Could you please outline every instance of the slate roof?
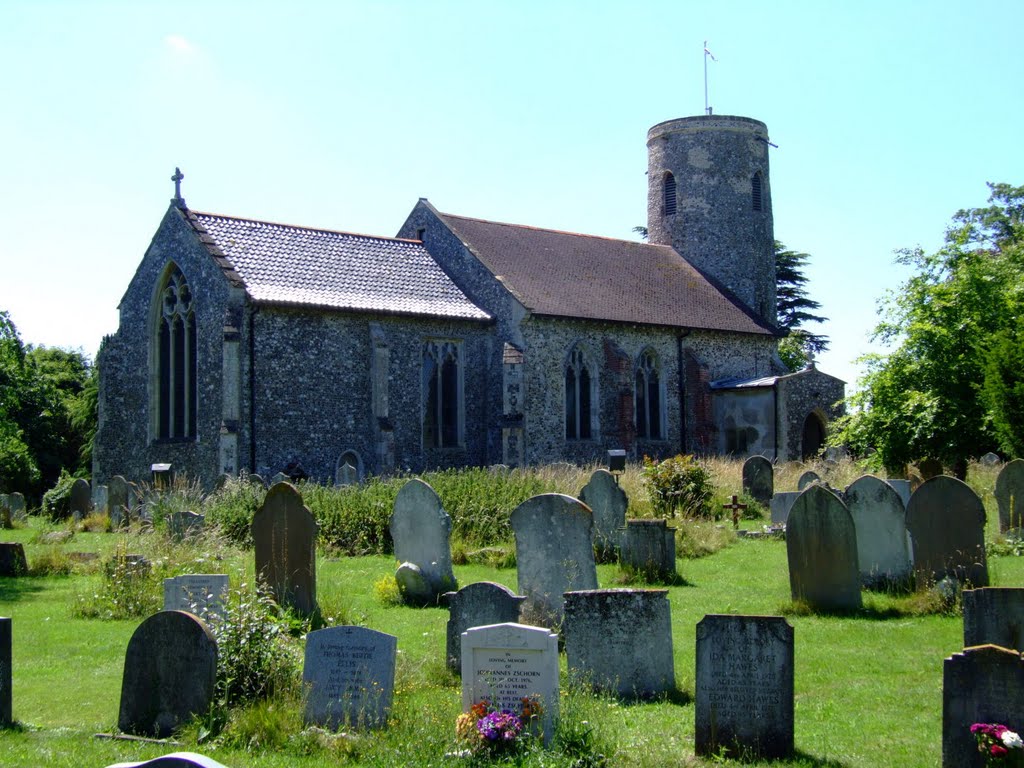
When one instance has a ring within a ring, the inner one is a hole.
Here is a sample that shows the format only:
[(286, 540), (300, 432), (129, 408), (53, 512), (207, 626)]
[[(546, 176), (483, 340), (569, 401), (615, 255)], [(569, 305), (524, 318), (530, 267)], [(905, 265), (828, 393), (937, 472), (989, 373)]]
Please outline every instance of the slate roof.
[(254, 301), (277, 304), (489, 321), (490, 315), (472, 303), (444, 272), (419, 242), (307, 228), (192, 211), (186, 216), (216, 260), (222, 263), (226, 259)]
[(475, 219), (437, 212), (444, 223), (526, 308), (537, 314), (608, 321), (772, 335), (775, 330), (751, 313), (725, 289), (717, 286), (670, 247)]

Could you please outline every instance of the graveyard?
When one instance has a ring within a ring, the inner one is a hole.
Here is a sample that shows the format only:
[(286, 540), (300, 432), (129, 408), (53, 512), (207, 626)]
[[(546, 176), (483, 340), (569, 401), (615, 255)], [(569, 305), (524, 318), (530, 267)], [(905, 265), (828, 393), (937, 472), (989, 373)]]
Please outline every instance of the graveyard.
[[(631, 465), (618, 479), (594, 466), (452, 472), (330, 489), (302, 483), (232, 484), (214, 493), (148, 490), (149, 521), (107, 487), (103, 513), (70, 495), (82, 508), (57, 521), (16, 508), (0, 539), (25, 553), (18, 575), (0, 577), (0, 660), (0, 753), (3, 766), (106, 766), (187, 751), (229, 767), (450, 765), (599, 766), (696, 766), (716, 764), (726, 742), (752, 744), (743, 765), (842, 766), (943, 766), (943, 743), (980, 760), (960, 719), (974, 716), (1021, 729), (1021, 608), (1011, 589), (967, 590), (957, 594), (942, 568), (963, 551), (957, 578), (993, 588), (1024, 587), (1024, 548), (1005, 532), (1019, 524), (1004, 487), (1019, 482), (999, 464), (971, 463), (966, 484), (940, 476), (915, 489), (874, 481), (846, 459), (770, 468), (770, 484), (746, 482), (741, 462), (711, 462), (717, 520), (658, 519), (639, 467)], [(534, 733), (519, 753), (472, 752), (455, 736), (458, 718), (480, 700), (482, 684), (496, 702), (518, 690), (542, 700)], [(245, 645), (280, 649), (255, 678), (225, 685), (214, 668), (227, 656), (240, 658)], [(510, 673), (543, 686), (500, 688), (505, 660)], [(628, 523), (608, 516), (607, 499), (623, 506)], [(241, 633), (220, 635), (225, 625), (244, 621)], [(267, 591), (256, 593), (257, 573), (263, 573)]]

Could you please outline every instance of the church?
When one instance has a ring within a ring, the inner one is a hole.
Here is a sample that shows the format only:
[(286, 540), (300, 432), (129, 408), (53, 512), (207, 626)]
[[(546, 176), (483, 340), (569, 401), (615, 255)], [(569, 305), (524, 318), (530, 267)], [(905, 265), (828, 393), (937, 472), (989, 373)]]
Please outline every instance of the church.
[(193, 211), (185, 204), (176, 171), (174, 197), (119, 304), (119, 330), (105, 338), (99, 354), (99, 424), (94, 447), (93, 483), (104, 483), (115, 474), (146, 480), (154, 463), (164, 463), (210, 487), (221, 473), (289, 474), (331, 483), (346, 464), (363, 475), (473, 465), (604, 461), (609, 449), (624, 449), (631, 458), (692, 453), (798, 459), (817, 453), (844, 394), (843, 382), (812, 367), (791, 373), (779, 361), (768, 132), (764, 123), (746, 117), (701, 115), (662, 122), (648, 131), (648, 242), (637, 242), (489, 221), (444, 212), (420, 198), (395, 237), (375, 237)]

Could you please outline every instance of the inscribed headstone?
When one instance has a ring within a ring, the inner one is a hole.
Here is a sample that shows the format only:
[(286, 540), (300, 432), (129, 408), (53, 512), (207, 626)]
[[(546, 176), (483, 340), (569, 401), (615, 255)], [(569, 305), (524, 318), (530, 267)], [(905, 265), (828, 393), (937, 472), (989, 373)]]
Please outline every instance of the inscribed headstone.
[(1000, 530), (1004, 532), (1013, 529), (1024, 529), (1024, 459), (1015, 459), (1003, 466), (996, 479), (994, 493), (998, 506)]
[(24, 576), (28, 574), (27, 562), (23, 545), (16, 542), (0, 542), (0, 577), (13, 577)]
[(558, 636), (545, 628), (514, 623), (499, 624), (472, 628), (462, 634), (462, 708), (465, 713), (472, 705), (486, 699), (495, 709), (508, 709), (517, 714), (522, 710), (522, 698), (536, 698), (542, 707), (541, 717), (545, 745), (550, 743), (558, 717), (559, 695)]
[(964, 647), (989, 644), (1024, 652), (1024, 588), (989, 588), (963, 590), (962, 595), (964, 634)]
[(205, 515), (200, 514), (190, 511), (170, 513), (167, 517), (167, 522), (168, 532), (173, 540), (179, 541), (196, 536), (202, 532), (205, 521)]
[(108, 507), (112, 525), (116, 528), (128, 523), (130, 519), (130, 512), (132, 501), (130, 497), (131, 490), (130, 486), (123, 476), (115, 475), (108, 482)]
[(132, 635), (126, 652), (118, 724), (120, 731), (139, 736), (165, 738), (194, 717), (207, 714), (213, 700), (217, 662), (217, 643), (208, 627), (200, 620), (189, 613), (177, 611), (161, 611), (144, 620)]
[(620, 561), (622, 565), (632, 569), (649, 580), (658, 580), (669, 581), (676, 576), (675, 528), (669, 528), (665, 519), (638, 519), (627, 521), (622, 538)]
[(0, 728), (4, 728), (13, 724), (12, 666), (13, 662), (12, 647), (12, 619), (8, 617), (0, 617)]
[(565, 648), (570, 679), (625, 698), (647, 699), (664, 694), (675, 689), (672, 633), (668, 589), (615, 589), (566, 592), (565, 597)]
[(976, 588), (989, 584), (984, 543), (985, 510), (981, 501), (971, 488), (959, 480), (948, 476), (938, 476), (924, 482), (913, 494), (906, 509), (906, 526), (911, 537), (915, 577), (919, 589), (929, 587), (949, 575)]
[(169, 578), (163, 580), (164, 600), (163, 610), (178, 610), (193, 613), (209, 623), (223, 618), (225, 609), (225, 601), (229, 586), (229, 576), (224, 574), (188, 574)]
[(594, 525), (594, 549), (602, 556), (616, 552), (620, 547), (619, 537), (624, 526), (628, 502), (627, 494), (619, 485), (614, 475), (606, 469), (599, 469), (594, 472), (589, 481), (580, 492), (579, 499), (592, 509)]
[(802, 473), (798, 481), (798, 491), (803, 491), (809, 484), (821, 482), (820, 476), (814, 470), (808, 470)]
[(77, 478), (74, 482), (71, 489), (70, 500), (70, 510), (75, 521), (79, 521), (90, 512), (92, 504), (91, 501), (91, 491), (89, 482), (81, 478)]
[(473, 627), (495, 624), (519, 622), (520, 605), (526, 598), (516, 595), (503, 585), (485, 581), (473, 583), (447, 595), (447, 604), (449, 611), (449, 618), (447, 623), (446, 660), (449, 669), (456, 674), (461, 674), (461, 634)]
[(820, 485), (812, 485), (805, 490), (796, 501), (788, 518), (786, 540), (792, 599), (806, 601), (813, 609), (836, 610), (858, 609), (862, 606), (857, 555), (857, 535), (851, 515), (841, 500), (832, 492)]
[(396, 496), (389, 527), (393, 542), (395, 558), (402, 564), (415, 566), (421, 579), (415, 582), (403, 576), (413, 573), (413, 569), (405, 568), (398, 583), (407, 601), (418, 604), (435, 604), (440, 595), (458, 588), (452, 565), (450, 548), (451, 518), (443, 508), (440, 499), (428, 484), (418, 479), (412, 479), (404, 485)]
[(346, 486), (357, 485), (359, 482), (359, 477), (358, 468), (347, 462), (338, 467), (336, 474), (336, 480), (335, 484), (338, 486)]
[(278, 483), (269, 490), (260, 509), (256, 512), (251, 526), (255, 547), (255, 572), (270, 588), (279, 605), (292, 607), (300, 613), (310, 615), (317, 609), (316, 596), (315, 546), (318, 525), (295, 487), (288, 483)]
[(773, 468), (771, 462), (763, 456), (758, 455), (749, 457), (744, 463), (742, 469), (742, 484), (744, 492), (763, 504), (769, 503), (774, 493), (774, 483)]
[(221, 763), (206, 756), (196, 753), (184, 751), (172, 753), (146, 761), (138, 762), (121, 762), (112, 764), (106, 768), (228, 768)]
[(590, 509), (576, 499), (563, 494), (542, 494), (531, 498), (519, 505), (509, 517), (515, 535), (518, 591), (526, 597), (521, 613), (524, 620), (539, 626), (559, 627), (562, 622), (565, 591), (596, 589), (598, 585), (592, 542), (593, 521)]
[(864, 475), (853, 482), (847, 489), (845, 495), (846, 503), (856, 529), (858, 561), (862, 584), (866, 586), (880, 586), (902, 582), (910, 576), (912, 568), (905, 522), (904, 506), (896, 491), (887, 483), (871, 475)]
[(800, 492), (782, 492), (773, 494), (770, 503), (771, 522), (774, 524), (786, 524), (793, 505), (800, 496)]
[(92, 505), (94, 510), (102, 514), (109, 515), (109, 509), (108, 486), (104, 485), (95, 485), (92, 490)]
[(986, 765), (985, 756), (978, 752), (975, 738), (969, 729), (973, 723), (1000, 723), (1019, 733), (1024, 732), (1024, 659), (1019, 652), (991, 645), (969, 647), (945, 659), (943, 667), (943, 705), (942, 768), (981, 768)]
[(696, 646), (695, 751), (698, 756), (717, 755), (723, 749), (735, 756), (769, 758), (788, 758), (794, 749), (794, 629), (783, 617), (728, 615), (706, 615), (696, 626)]
[(315, 724), (335, 730), (343, 726), (374, 728), (386, 725), (393, 699), (397, 644), (397, 637), (367, 628), (354, 626), (337, 626), (307, 633), (303, 672), (305, 695), (303, 721), (305, 725)]

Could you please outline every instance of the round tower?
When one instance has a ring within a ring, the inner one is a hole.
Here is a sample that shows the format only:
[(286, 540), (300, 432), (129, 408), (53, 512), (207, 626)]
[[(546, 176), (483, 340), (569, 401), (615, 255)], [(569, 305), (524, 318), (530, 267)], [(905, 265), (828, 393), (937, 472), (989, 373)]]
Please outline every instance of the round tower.
[(776, 292), (773, 224), (770, 187), (767, 126), (761, 121), (737, 116), (702, 115), (661, 122), (648, 131), (648, 227), (650, 243), (671, 245), (689, 262), (730, 291), (753, 312), (772, 324), (776, 323)]

